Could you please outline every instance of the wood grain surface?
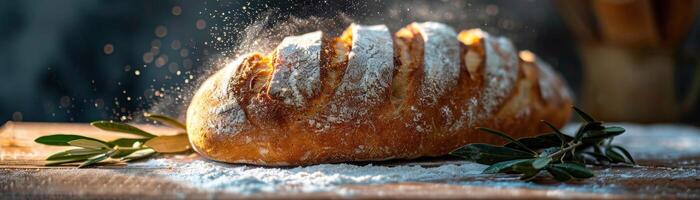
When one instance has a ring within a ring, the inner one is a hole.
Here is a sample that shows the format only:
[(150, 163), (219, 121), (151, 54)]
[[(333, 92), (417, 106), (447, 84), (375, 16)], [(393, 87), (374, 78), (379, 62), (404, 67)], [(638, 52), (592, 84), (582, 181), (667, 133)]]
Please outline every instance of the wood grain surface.
[[(373, 199), (377, 198), (400, 199), (449, 198), (472, 199), (501, 199), (505, 198), (546, 199), (568, 198), (583, 199), (687, 198), (692, 199), (700, 198), (700, 177), (694, 176), (700, 168), (700, 157), (681, 158), (670, 160), (641, 160), (638, 167), (595, 168), (597, 176), (588, 180), (572, 183), (558, 183), (546, 178), (537, 178), (534, 184), (502, 184), (506, 183), (517, 183), (517, 176), (504, 174), (488, 175), (475, 175), (449, 180), (442, 180), (427, 182), (412, 182), (375, 185), (349, 185), (340, 187), (335, 191), (306, 193), (291, 191), (264, 192), (246, 195), (213, 189), (192, 187), (185, 184), (164, 178), (158, 174), (171, 173), (180, 173), (176, 168), (126, 164), (117, 162), (107, 165), (84, 169), (77, 169), (73, 166), (46, 167), (41, 165), (44, 157), (63, 148), (36, 144), (32, 141), (38, 136), (57, 133), (71, 133), (88, 135), (102, 139), (113, 139), (117, 134), (100, 131), (85, 124), (43, 123), (17, 123), (9, 122), (0, 129), (0, 193), (3, 199), (73, 199), (77, 198), (98, 199), (131, 199), (135, 198), (186, 199), (251, 198), (274, 199), (323, 199), (342, 198)], [(448, 158), (434, 158), (409, 161), (396, 161), (373, 163), (375, 165), (421, 165), (427, 167), (464, 162)], [(137, 126), (158, 134), (175, 134), (177, 130), (151, 125), (139, 125)], [(165, 156), (165, 158), (185, 163), (193, 160), (204, 159), (195, 154), (183, 156)]]

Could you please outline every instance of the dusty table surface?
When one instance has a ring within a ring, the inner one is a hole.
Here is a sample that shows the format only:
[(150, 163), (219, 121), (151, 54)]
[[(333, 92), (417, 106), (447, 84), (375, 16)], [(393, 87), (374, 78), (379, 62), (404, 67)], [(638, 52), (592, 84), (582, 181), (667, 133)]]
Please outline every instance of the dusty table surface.
[[(188, 173), (178, 168), (178, 163), (185, 164), (193, 162), (210, 162), (219, 167), (232, 167), (236, 166), (208, 161), (194, 154), (173, 156), (160, 156), (159, 160), (167, 160), (172, 166), (116, 163), (85, 169), (77, 169), (73, 166), (44, 167), (42, 159), (52, 153), (66, 148), (41, 145), (32, 141), (39, 136), (58, 133), (82, 134), (102, 139), (112, 139), (125, 136), (96, 129), (86, 124), (51, 123), (22, 123), (8, 122), (0, 130), (0, 192), (3, 198), (32, 199), (105, 198), (109, 199), (134, 198), (322, 198), (472, 198), (480, 199), (489, 198), (525, 198), (529, 199), (570, 198), (588, 199), (593, 198), (630, 199), (647, 198), (681, 198), (696, 199), (700, 198), (700, 155), (681, 156), (670, 159), (646, 159), (638, 160), (639, 166), (633, 167), (618, 166), (610, 168), (595, 168), (596, 177), (582, 181), (570, 183), (558, 183), (544, 176), (538, 178), (532, 183), (518, 182), (517, 176), (504, 174), (489, 175), (479, 174), (468, 175), (440, 180), (405, 182), (394, 182), (367, 185), (359, 184), (341, 185), (330, 190), (306, 192), (295, 190), (293, 185), (289, 190), (282, 189), (272, 192), (266, 191), (242, 194), (234, 191), (202, 187), (169, 178), (167, 174)], [(458, 164), (466, 162), (447, 158), (435, 158), (409, 161), (397, 161), (370, 163), (376, 166), (421, 166), (427, 168), (450, 164)], [(173, 134), (178, 131), (169, 128), (150, 125), (139, 125), (140, 128), (159, 134)], [(352, 165), (366, 165), (369, 163), (355, 163)]]

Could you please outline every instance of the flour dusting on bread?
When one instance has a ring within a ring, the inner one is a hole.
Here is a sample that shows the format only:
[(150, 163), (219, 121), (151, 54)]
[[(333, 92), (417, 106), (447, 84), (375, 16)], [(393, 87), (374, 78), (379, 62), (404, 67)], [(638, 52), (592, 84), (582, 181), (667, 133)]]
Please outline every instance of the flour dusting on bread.
[(268, 93), (273, 98), (278, 99), (288, 105), (300, 107), (306, 105), (306, 100), (316, 95), (320, 89), (320, 60), (323, 32), (317, 31), (299, 36), (293, 36), (287, 37), (281, 42), (276, 51), (276, 61), (274, 64), (274, 70)]
[(233, 136), (244, 130), (248, 128), (248, 124), (246, 116), (235, 98), (231, 98), (226, 102), (219, 106), (211, 108), (209, 111), (212, 115), (223, 116), (219, 119), (214, 119), (209, 123), (211, 128), (217, 131), (218, 134), (228, 134), (231, 136)]
[(486, 87), (483, 91), (481, 101), (485, 116), (483, 117), (488, 117), (495, 112), (494, 109), (503, 104), (515, 86), (519, 68), (517, 51), (512, 43), (509, 39), (502, 37), (494, 37), (484, 32), (483, 37), (486, 54), (485, 74)]
[(206, 81), (201, 87), (204, 88), (216, 88), (214, 93), (212, 95), (214, 101), (220, 103), (207, 110), (210, 115), (220, 116), (220, 118), (208, 118), (208, 126), (218, 134), (224, 134), (235, 135), (248, 128), (249, 124), (248, 120), (244, 112), (241, 108), (237, 100), (233, 96), (231, 91), (230, 84), (243, 62), (250, 55), (243, 55), (226, 65), (220, 72), (218, 79), (211, 79)]
[(393, 43), (390, 32), (385, 25), (365, 26), (354, 24), (350, 28), (352, 32), (352, 43), (351, 50), (349, 54), (347, 68), (340, 84), (337, 88), (334, 97), (334, 101), (330, 105), (330, 116), (326, 117), (332, 122), (337, 123), (345, 122), (368, 114), (369, 110), (385, 102), (389, 94), (389, 90), (394, 66), (393, 59)]
[(243, 63), (251, 54), (247, 54), (239, 57), (233, 61), (229, 62), (219, 73), (222, 73), (220, 82), (218, 82), (218, 89), (213, 96), (218, 99), (223, 101), (223, 100), (227, 99), (232, 95), (231, 92), (230, 84), (238, 72), (240, 67)]
[(505, 38), (492, 36), (478, 29), (456, 33), (452, 28), (436, 22), (412, 23), (399, 31), (394, 39), (386, 25), (365, 26), (353, 24), (340, 37), (326, 38), (321, 31), (285, 38), (273, 52), (266, 54), (254, 53), (242, 56), (222, 69), (203, 84), (194, 96), (188, 111), (187, 127), (191, 142), (195, 150), (209, 158), (226, 162), (266, 165), (304, 165), (333, 162), (409, 159), (425, 156), (441, 156), (467, 143), (497, 143), (502, 141), (495, 137), (487, 137), (473, 128), (478, 126), (491, 127), (510, 133), (515, 137), (530, 137), (544, 130), (531, 126), (544, 119), (558, 126), (564, 125), (570, 112), (571, 97), (565, 83), (545, 62), (523, 62), (511, 41)]
[(459, 44), (456, 32), (450, 27), (441, 23), (431, 22), (426, 22), (422, 23), (415, 23), (424, 41), (423, 82), (420, 89), (421, 96), (421, 100), (429, 105), (436, 103), (438, 98), (442, 97), (446, 92), (457, 84), (457, 80), (459, 76)]

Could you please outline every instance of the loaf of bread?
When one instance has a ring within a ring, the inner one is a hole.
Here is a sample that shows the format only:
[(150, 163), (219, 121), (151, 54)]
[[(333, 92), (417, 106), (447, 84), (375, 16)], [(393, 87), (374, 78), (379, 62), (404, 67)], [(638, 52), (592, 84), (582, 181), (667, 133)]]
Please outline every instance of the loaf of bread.
[(463, 31), (458, 34), (451, 28), (438, 22), (412, 23), (392, 35), (385, 25), (366, 26), (353, 24), (338, 37), (331, 37), (319, 31), (297, 36), (286, 37), (273, 52), (268, 54), (252, 53), (241, 56), (221, 69), (202, 84), (194, 96), (187, 112), (187, 126), (191, 144), (199, 154), (216, 161), (274, 166), (289, 166), (358, 161), (378, 161), (392, 159), (409, 159), (427, 156), (440, 156), (468, 143), (505, 143), (500, 139), (476, 130), (476, 126), (503, 130), (517, 138), (535, 135), (548, 130), (539, 122), (545, 120), (562, 127), (570, 116), (571, 96), (563, 80), (546, 64), (527, 51), (518, 52), (507, 38), (492, 36), (478, 29)]

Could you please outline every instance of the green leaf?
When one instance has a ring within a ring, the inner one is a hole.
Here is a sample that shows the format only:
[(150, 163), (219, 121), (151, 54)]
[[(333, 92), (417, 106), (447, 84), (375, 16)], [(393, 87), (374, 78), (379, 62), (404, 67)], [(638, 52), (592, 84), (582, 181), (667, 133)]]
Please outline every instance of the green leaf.
[(103, 154), (100, 154), (89, 158), (84, 162), (77, 167), (80, 168), (81, 168), (89, 166), (95, 164), (108, 158), (113, 156), (113, 155), (117, 154), (119, 150), (115, 149), (113, 149), (108, 152)]
[(605, 127), (603, 131), (604, 131), (608, 133), (618, 133), (618, 135), (624, 133), (625, 131), (625, 129), (621, 127), (613, 126), (609, 127)]
[(599, 163), (602, 160), (604, 160), (608, 162), (612, 162), (612, 160), (606, 156), (600, 153), (594, 152), (584, 152), (581, 154), (585, 154), (595, 158)]
[[(533, 137), (524, 137), (526, 138), (521, 138), (517, 141), (529, 147), (529, 149), (534, 149), (545, 148), (550, 146), (550, 142), (539, 138)], [(502, 146), (512, 148), (525, 151), (529, 151), (528, 150), (523, 148), (519, 145), (515, 143), (511, 142), (510, 142)], [(558, 141), (557, 144), (558, 146)]]
[(156, 136), (152, 134), (130, 125), (121, 123), (106, 121), (95, 121), (97, 122), (92, 122), (91, 125), (98, 128), (103, 130), (116, 132), (127, 133), (141, 136), (149, 138), (155, 137)]
[(550, 166), (545, 169), (554, 177), (555, 180), (562, 182), (567, 182), (573, 180), (574, 178), (573, 176), (563, 169), (561, 168)]
[(617, 136), (623, 133), (625, 129), (621, 129), (620, 127), (607, 127), (601, 130), (591, 130), (584, 133), (581, 141), (585, 143), (597, 143), (603, 140)]
[(161, 122), (161, 123), (169, 125), (173, 127), (178, 128), (185, 130), (187, 129), (185, 125), (179, 121), (170, 117), (163, 115), (154, 114), (148, 113), (144, 113), (144, 117), (157, 121)]
[(533, 158), (534, 154), (532, 153), (515, 149), (506, 147), (501, 147), (488, 144), (469, 144), (458, 149), (450, 153), (450, 155), (461, 157), (467, 160), (477, 162), (477, 163), (490, 165), (496, 163), (509, 160), (528, 158)]
[(540, 170), (534, 168), (532, 164), (536, 159), (529, 159), (526, 161), (520, 162), (515, 164), (512, 166), (512, 170), (515, 172), (526, 174), (527, 173), (534, 173)]
[(140, 159), (146, 158), (156, 154), (156, 151), (152, 149), (148, 148), (146, 149), (144, 149), (136, 151), (129, 155), (121, 158), (122, 161), (126, 161), (127, 162)]
[(591, 123), (586, 123), (581, 125), (576, 134), (575, 133), (574, 141), (581, 141), (581, 140), (587, 133), (587, 132), (595, 130), (603, 130), (604, 128), (600, 122), (589, 122)]
[(530, 159), (527, 161), (521, 162), (516, 164), (511, 167), (512, 171), (522, 174), (522, 175), (519, 180), (527, 181), (531, 180), (536, 177), (540, 170), (538, 169), (533, 168), (532, 163), (533, 163), (535, 159)]
[(594, 176), (593, 172), (585, 167), (586, 166), (581, 164), (570, 162), (565, 162), (567, 163), (553, 164), (551, 166), (561, 169), (565, 171), (571, 175), (576, 178), (589, 178)]
[(547, 139), (553, 141), (557, 141), (557, 139), (561, 138), (565, 139), (563, 140), (568, 143), (574, 139), (573, 137), (565, 134), (564, 135), (555, 133), (548, 133), (548, 134), (537, 136), (539, 138)]
[(519, 163), (529, 161), (533, 159), (517, 159), (515, 160), (510, 160), (496, 163), (492, 165), (485, 169), (482, 173), (488, 174), (504, 172), (510, 170), (512, 166), (513, 166)]
[(541, 122), (545, 124), (553, 131), (560, 141), (561, 142), (560, 146), (562, 149), (567, 141), (565, 141), (566, 135), (564, 134), (557, 128), (553, 125), (546, 121), (542, 120)]
[(63, 164), (68, 163), (78, 162), (86, 160), (95, 155), (86, 155), (82, 156), (79, 156), (67, 158), (59, 160), (53, 160), (45, 163), (44, 165), (47, 166), (51, 166)]
[(588, 114), (578, 108), (574, 106), (573, 107), (574, 111), (578, 114), (577, 115), (587, 122), (591, 123), (592, 122), (598, 122), (595, 119)]
[(616, 163), (620, 162), (625, 163), (626, 161), (624, 157), (619, 153), (610, 148), (606, 148), (605, 150), (605, 154), (611, 161)]
[(594, 152), (597, 153), (602, 154), (603, 152), (601, 147), (599, 146), (601, 145), (594, 145), (593, 148)]
[(539, 170), (547, 166), (552, 160), (552, 158), (548, 157), (542, 157), (535, 159), (532, 163), (532, 167)]
[(78, 140), (69, 141), (68, 144), (70, 144), (72, 146), (81, 147), (89, 149), (94, 149), (99, 150), (104, 149), (108, 149), (110, 148), (107, 144), (99, 142), (93, 140), (83, 139), (76, 139)]
[(54, 135), (49, 135), (40, 137), (36, 139), (35, 138), (35, 142), (42, 144), (48, 145), (59, 146), (72, 146), (67, 142), (80, 139), (91, 140), (107, 144), (105, 142), (97, 139), (78, 135), (66, 134), (56, 134)]
[(492, 129), (481, 127), (480, 127), (476, 129), (485, 132), (490, 133), (494, 135), (498, 136), (507, 140), (510, 142), (515, 144), (519, 146), (523, 149), (534, 153), (534, 150), (531, 149), (525, 145), (521, 143), (515, 139), (504, 133), (500, 131)]
[(104, 153), (108, 151), (109, 150), (99, 149), (101, 150), (93, 149), (71, 149), (66, 151), (69, 155), (86, 155)]
[(45, 159), (50, 161), (55, 160), (63, 160), (78, 157), (83, 157), (87, 156), (87, 157), (95, 155), (106, 152), (106, 150), (98, 149), (69, 149), (71, 150), (62, 151), (54, 154)]
[(635, 161), (629, 152), (624, 148), (620, 146), (616, 145), (612, 145), (611, 148), (616, 149), (623, 153), (625, 156), (631, 163), (636, 165), (636, 163)]
[[(552, 147), (560, 147), (561, 142), (556, 134), (557, 133), (548, 133), (534, 137), (527, 137), (518, 139), (518, 141), (527, 146), (531, 149), (542, 149)], [(522, 149), (517, 145), (513, 143), (509, 143), (503, 146), (521, 150), (528, 151), (526, 149)], [(565, 141), (568, 142), (574, 138), (565, 134)]]
[(541, 153), (540, 152), (540, 157), (546, 157), (552, 154), (557, 152), (558, 151), (562, 149), (558, 147), (551, 147), (549, 148), (543, 149)]
[(121, 138), (108, 142), (108, 143), (113, 146), (128, 147), (135, 147), (132, 145), (136, 142), (140, 142), (141, 146), (142, 145), (151, 138)]
[(111, 156), (111, 158), (120, 158), (131, 155), (133, 153), (137, 151), (142, 150), (142, 148), (119, 148), (119, 152)]
[(56, 153), (55, 153), (46, 158), (46, 160), (58, 160), (66, 158), (64, 157), (72, 156), (66, 151), (61, 151)]
[(586, 158), (581, 154), (579, 153), (572, 156), (572, 161), (583, 164), (586, 164)]

